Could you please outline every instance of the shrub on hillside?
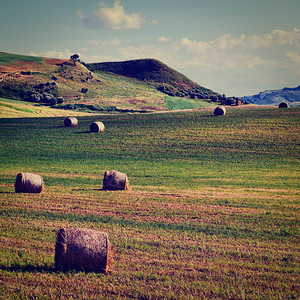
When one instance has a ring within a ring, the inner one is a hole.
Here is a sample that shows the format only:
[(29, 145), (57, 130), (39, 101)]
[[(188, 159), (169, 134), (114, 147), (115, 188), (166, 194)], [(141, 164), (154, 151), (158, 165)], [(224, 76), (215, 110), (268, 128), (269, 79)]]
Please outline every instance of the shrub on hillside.
[(57, 97), (57, 104), (62, 104), (64, 102), (63, 97)]
[(48, 104), (49, 105), (54, 105), (58, 103), (61, 104), (63, 103), (63, 99), (62, 97), (58, 97), (55, 95), (44, 91), (42, 92), (35, 91), (32, 91), (28, 92), (25, 98), (21, 100), (26, 100), (31, 102)]
[(232, 97), (230, 97), (226, 99), (225, 104), (228, 105), (235, 105), (236, 103), (236, 99)]
[(31, 71), (21, 71), (21, 74), (24, 75), (31, 75)]
[(29, 96), (29, 100), (32, 102), (37, 102), (37, 103), (41, 102), (42, 98), (43, 100), (43, 95), (37, 92), (31, 92), (33, 93)]
[(218, 98), (216, 95), (211, 95), (210, 98), (212, 102), (217, 102)]
[(218, 95), (218, 99), (220, 102), (224, 101), (225, 102), (226, 101), (226, 97), (224, 93), (223, 95)]
[(55, 97), (53, 95), (46, 92), (44, 92), (42, 93), (43, 97), (43, 102), (47, 103), (51, 103), (49, 102)]

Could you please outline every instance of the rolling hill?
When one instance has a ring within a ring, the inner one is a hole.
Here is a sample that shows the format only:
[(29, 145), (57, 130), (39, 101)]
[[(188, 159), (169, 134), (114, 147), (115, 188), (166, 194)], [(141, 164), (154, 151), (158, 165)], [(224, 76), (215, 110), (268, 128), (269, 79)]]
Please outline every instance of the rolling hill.
[(155, 87), (159, 90), (171, 96), (175, 96), (191, 98), (208, 99), (211, 95), (218, 94), (211, 90), (201, 86), (198, 84), (192, 81), (184, 75), (173, 69), (156, 59), (139, 59), (120, 62), (110, 62), (86, 64), (87, 68), (92, 71), (107, 72), (124, 76), (137, 79), (147, 83)]
[(165, 99), (166, 95), (180, 97), (181, 102), (188, 98), (188, 104), (193, 99), (193, 107), (199, 103), (199, 107), (208, 104), (201, 99), (209, 99), (211, 95), (218, 95), (218, 94), (193, 82), (183, 75), (157, 60), (147, 59), (113, 63), (104, 63), (86, 64), (78, 62), (74, 62), (70, 59), (57, 59), (29, 56), (0, 52), (0, 97), (50, 105), (56, 107), (71, 109), (81, 109), (95, 111), (116, 111), (120, 110), (149, 111), (159, 111), (168, 110)]

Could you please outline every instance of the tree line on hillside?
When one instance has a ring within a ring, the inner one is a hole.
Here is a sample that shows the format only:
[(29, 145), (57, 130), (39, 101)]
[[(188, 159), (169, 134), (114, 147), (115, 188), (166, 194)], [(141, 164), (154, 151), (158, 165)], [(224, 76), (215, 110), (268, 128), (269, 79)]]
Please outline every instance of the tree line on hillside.
[(223, 94), (224, 95), (212, 95), (210, 96), (210, 100), (213, 102), (220, 102), (221, 105), (236, 106), (240, 105), (249, 104), (249, 102), (245, 101), (244, 100), (237, 97), (227, 97)]
[(156, 88), (160, 91), (170, 96), (177, 97), (181, 97), (193, 99), (210, 99), (212, 103), (213, 102), (218, 102), (223, 105), (232, 105), (230, 106), (248, 104), (250, 103), (237, 97), (227, 97), (223, 94), (224, 95), (216, 94), (212, 94), (211, 92), (201, 88), (187, 89), (183, 89), (177, 88), (171, 85), (165, 84), (161, 84)]

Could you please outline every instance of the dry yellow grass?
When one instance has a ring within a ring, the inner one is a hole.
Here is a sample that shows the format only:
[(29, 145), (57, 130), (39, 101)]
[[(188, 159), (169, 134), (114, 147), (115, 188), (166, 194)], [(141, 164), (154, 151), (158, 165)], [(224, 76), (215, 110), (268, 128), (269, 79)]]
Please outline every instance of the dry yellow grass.
[(76, 116), (84, 116), (91, 115), (91, 113), (79, 112), (72, 111), (68, 110), (56, 109), (49, 107), (41, 106), (37, 106), (26, 103), (23, 104), (19, 103), (0, 101), (0, 118), (12, 118), (35, 117), (53, 117)]

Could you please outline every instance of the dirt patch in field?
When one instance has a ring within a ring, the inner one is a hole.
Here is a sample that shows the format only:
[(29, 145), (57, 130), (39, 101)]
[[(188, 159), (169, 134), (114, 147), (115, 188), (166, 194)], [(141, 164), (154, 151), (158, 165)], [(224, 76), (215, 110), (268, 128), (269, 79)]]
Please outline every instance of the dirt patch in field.
[(131, 99), (124, 98), (126, 99), (123, 99), (131, 104), (135, 105), (144, 104), (148, 102), (145, 100)]
[(56, 65), (61, 64), (69, 60), (62, 59), (46, 58), (45, 57), (44, 61), (46, 64), (51, 65)]
[(8, 65), (2, 65), (0, 68), (0, 72), (20, 72), (22, 71), (43, 72), (47, 71), (45, 67), (41, 64), (39, 64), (32, 62), (28, 62), (23, 61), (19, 62), (16, 62), (12, 64)]

